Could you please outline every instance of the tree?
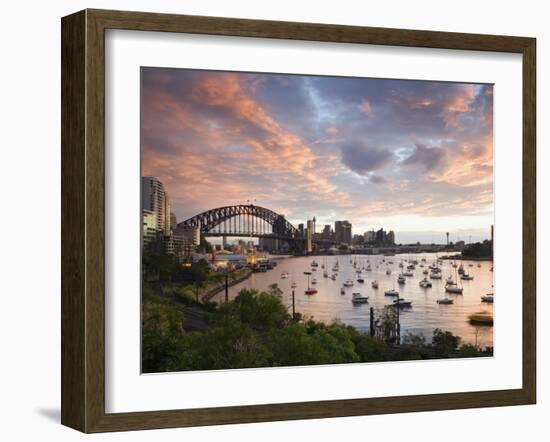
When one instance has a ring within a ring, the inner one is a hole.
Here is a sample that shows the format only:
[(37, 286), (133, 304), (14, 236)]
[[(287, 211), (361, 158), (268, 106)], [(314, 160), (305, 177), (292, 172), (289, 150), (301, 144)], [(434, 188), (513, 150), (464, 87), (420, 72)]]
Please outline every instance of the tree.
[(183, 315), (171, 306), (166, 304), (145, 300), (142, 305), (142, 368), (144, 372), (160, 372), (177, 370), (180, 366), (184, 334), (182, 326), (183, 319)]
[(445, 331), (445, 332), (438, 328), (433, 331), (432, 346), (434, 350), (437, 355), (449, 357), (448, 356), (452, 353), (456, 351), (460, 343), (460, 337), (453, 335), (450, 331)]

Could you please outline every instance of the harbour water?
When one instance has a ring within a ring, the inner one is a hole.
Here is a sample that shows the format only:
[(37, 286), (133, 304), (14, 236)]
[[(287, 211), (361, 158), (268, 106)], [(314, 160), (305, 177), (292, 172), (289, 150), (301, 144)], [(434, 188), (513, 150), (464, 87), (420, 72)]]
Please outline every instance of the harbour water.
[[(396, 298), (384, 295), (385, 290), (396, 289), (402, 298), (412, 301), (412, 307), (400, 309), (400, 320), (402, 337), (408, 332), (424, 335), (429, 342), (434, 329), (439, 328), (461, 337), (463, 342), (493, 347), (493, 326), (472, 326), (467, 318), (472, 314), (482, 311), (493, 313), (493, 304), (482, 303), (481, 296), (493, 292), (493, 282), (492, 261), (457, 261), (475, 279), (471, 280), (458, 280), (458, 284), (463, 287), (463, 295), (445, 294), (445, 279), (451, 275), (456, 278), (456, 269), (452, 267), (453, 261), (443, 260), (440, 266), (442, 279), (430, 279), (433, 286), (429, 288), (421, 288), (418, 283), (426, 276), (422, 272), (438, 259), (435, 253), (387, 256), (377, 255), (345, 255), (302, 257), (290, 257), (277, 260), (278, 264), (275, 268), (263, 273), (254, 273), (247, 279), (229, 289), (229, 298), (233, 299), (242, 288), (267, 290), (271, 284), (277, 284), (283, 292), (282, 301), (291, 311), (292, 299), (292, 282), (297, 283), (294, 289), (296, 311), (306, 316), (328, 323), (336, 320), (364, 331), (369, 329), (369, 311), (372, 306), (377, 314)], [(397, 278), (402, 269), (398, 266), (402, 262), (405, 268), (411, 259), (419, 261), (411, 277), (407, 277), (404, 285), (397, 284)], [(304, 271), (312, 271), (311, 277), (318, 282), (312, 286), (318, 290), (315, 295), (305, 295), (309, 279)], [(369, 297), (368, 304), (354, 304), (351, 301), (353, 291)], [(446, 305), (438, 304), (436, 300), (446, 296), (454, 300), (454, 304)], [(353, 287), (345, 288), (345, 294), (340, 294), (343, 283), (348, 279), (354, 282)], [(372, 271), (362, 270), (363, 283), (357, 282), (359, 268), (366, 268), (370, 265)], [(338, 277), (331, 280), (332, 270), (337, 261), (339, 266)], [(224, 296), (222, 291), (211, 300), (223, 303)], [(312, 270), (311, 264), (314, 259), (319, 265), (316, 271)], [(372, 280), (379, 281), (378, 290), (371, 287)], [(283, 272), (288, 272), (288, 278), (280, 277)], [(328, 273), (328, 278), (322, 277), (325, 269)], [(391, 275), (385, 274), (389, 268)], [(355, 260), (356, 268), (352, 265)]]

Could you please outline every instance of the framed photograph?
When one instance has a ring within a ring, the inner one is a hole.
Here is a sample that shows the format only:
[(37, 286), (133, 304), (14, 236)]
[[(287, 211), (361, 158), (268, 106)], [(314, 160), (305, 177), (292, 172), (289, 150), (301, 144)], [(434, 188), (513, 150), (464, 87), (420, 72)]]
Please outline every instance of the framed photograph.
[(62, 18), (62, 423), (84, 433), (528, 404), (536, 401), (536, 277), (535, 38), (96, 10), (87, 10)]

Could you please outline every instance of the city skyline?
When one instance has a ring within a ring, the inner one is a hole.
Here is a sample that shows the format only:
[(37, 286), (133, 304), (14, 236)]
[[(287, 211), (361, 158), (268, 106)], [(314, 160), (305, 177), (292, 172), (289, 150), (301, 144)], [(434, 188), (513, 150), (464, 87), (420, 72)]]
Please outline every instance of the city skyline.
[(220, 72), (173, 69), (142, 68), (142, 174), (155, 176), (166, 185), (174, 213), (180, 221), (211, 208), (248, 202), (272, 209), (297, 225), (315, 217), (319, 226), (342, 220), (351, 221), (355, 235), (381, 226), (396, 232), (396, 242), (442, 242), (443, 233), (449, 230), (456, 240), (477, 240), (489, 237), (489, 226), (493, 224), (492, 163), (492, 86), (452, 83)]

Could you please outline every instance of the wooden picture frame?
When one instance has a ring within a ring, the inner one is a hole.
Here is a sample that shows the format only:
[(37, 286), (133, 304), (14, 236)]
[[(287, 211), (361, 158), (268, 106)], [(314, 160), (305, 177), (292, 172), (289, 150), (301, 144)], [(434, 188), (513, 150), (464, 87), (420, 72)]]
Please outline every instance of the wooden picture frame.
[[(533, 38), (301, 23), (98, 10), (86, 10), (62, 18), (62, 406), (61, 419), (63, 424), (84, 432), (99, 432), (300, 419), (530, 404), (536, 401), (536, 69), (536, 42)], [(105, 29), (134, 30), (332, 42), (514, 53), (522, 54), (523, 74), (523, 342), (523, 384), (519, 389), (291, 403), (107, 414), (105, 410), (105, 167)]]

